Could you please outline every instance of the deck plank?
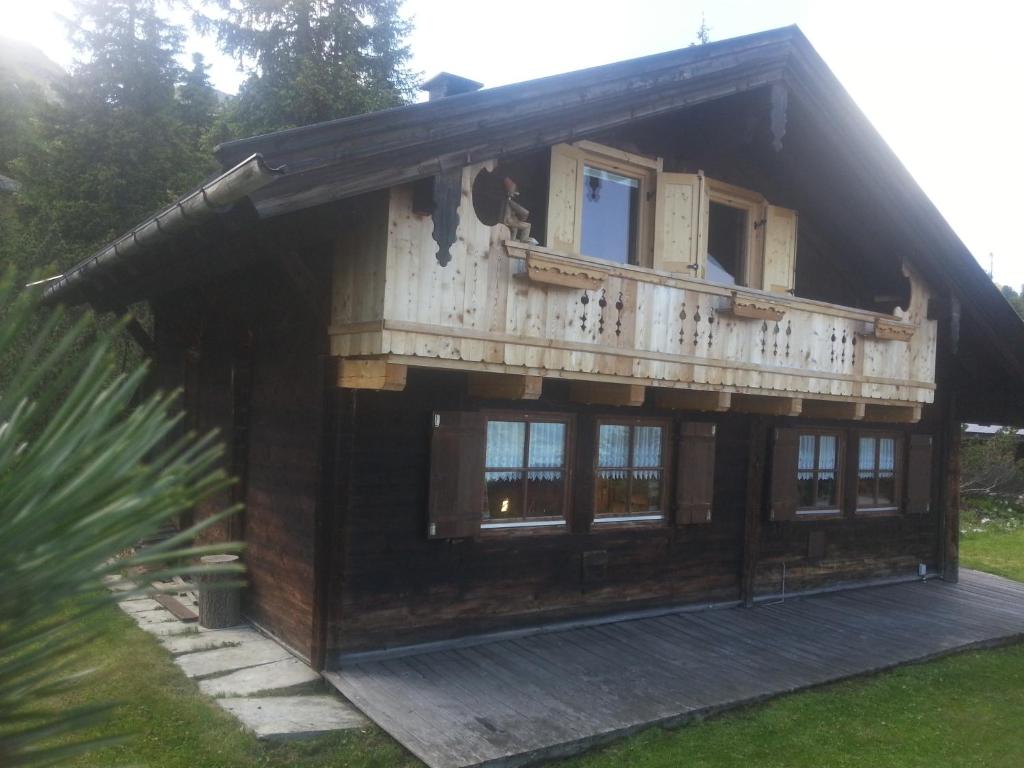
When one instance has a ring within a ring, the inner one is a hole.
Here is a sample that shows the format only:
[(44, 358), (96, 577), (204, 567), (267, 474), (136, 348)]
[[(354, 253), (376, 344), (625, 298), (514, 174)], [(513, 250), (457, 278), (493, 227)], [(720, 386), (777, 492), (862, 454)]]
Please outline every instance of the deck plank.
[(396, 658), (355, 663), (325, 675), (361, 710), (431, 768), (508, 768), (580, 751), (652, 724), (678, 724), (693, 716), (779, 694), (969, 648), (1024, 639), (1024, 584), (963, 569), (958, 585), (935, 581), (894, 584), (786, 600), (746, 610), (737, 608), (675, 613), (503, 639), (460, 648), (436, 649)]

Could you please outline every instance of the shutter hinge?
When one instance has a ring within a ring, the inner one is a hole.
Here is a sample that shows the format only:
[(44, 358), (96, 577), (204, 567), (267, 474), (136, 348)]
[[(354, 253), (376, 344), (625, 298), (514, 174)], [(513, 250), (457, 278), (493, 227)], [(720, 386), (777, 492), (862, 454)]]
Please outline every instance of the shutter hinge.
[(429, 535), (433, 537), (433, 536), (437, 536), (436, 535), (437, 528), (436, 523), (432, 522), (429, 526)]
[(433, 417), (434, 424), (434, 428), (439, 428), (440, 424), (441, 418), (439, 413), (435, 413)]

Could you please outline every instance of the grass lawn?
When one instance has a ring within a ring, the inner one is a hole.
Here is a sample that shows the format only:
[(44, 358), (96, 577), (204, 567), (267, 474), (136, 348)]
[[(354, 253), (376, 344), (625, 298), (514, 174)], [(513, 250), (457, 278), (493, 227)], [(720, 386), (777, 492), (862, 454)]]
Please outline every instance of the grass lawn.
[(962, 566), (997, 574), (1024, 582), (1024, 513), (1019, 506), (999, 501), (965, 502), (962, 516), (960, 560)]
[[(1024, 645), (991, 651), (970, 653), (927, 664), (905, 667), (879, 676), (797, 694), (670, 731), (655, 728), (596, 752), (559, 763), (559, 768), (629, 768), (822, 767), (861, 766), (903, 768), (944, 766), (1018, 767), (1024, 759)], [(133, 734), (125, 743), (97, 751), (70, 764), (77, 766), (145, 765), (155, 768), (232, 768), (236, 766), (342, 767), (351, 768), (421, 765), (377, 728), (287, 745), (264, 744), (243, 731), (236, 722), (199, 693), (195, 684), (184, 677), (158, 643), (113, 607), (94, 615), (83, 629), (99, 636), (83, 653), (83, 664), (99, 670), (90, 683), (66, 698), (66, 704), (119, 700), (116, 723), (96, 730), (92, 735)], [(1015, 512), (967, 510), (964, 517), (962, 565), (1024, 580), (1024, 531)]]

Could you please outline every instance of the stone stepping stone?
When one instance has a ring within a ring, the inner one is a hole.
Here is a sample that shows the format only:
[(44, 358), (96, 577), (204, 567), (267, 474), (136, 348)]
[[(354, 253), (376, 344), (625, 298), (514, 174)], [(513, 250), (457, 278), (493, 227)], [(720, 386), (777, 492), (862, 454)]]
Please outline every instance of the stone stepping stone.
[(251, 629), (237, 628), (239, 629), (210, 630), (195, 632), (183, 635), (173, 635), (160, 638), (161, 644), (173, 655), (212, 650), (231, 645), (235, 645), (262, 638), (259, 633)]
[(263, 637), (246, 639), (240, 645), (210, 650), (187, 653), (178, 656), (173, 660), (189, 677), (200, 678), (212, 676), (292, 658), (290, 654), (276, 643)]
[(335, 696), (324, 694), (309, 694), (300, 696), (280, 696), (225, 698), (216, 700), (219, 705), (238, 719), (260, 739), (283, 740), (310, 738), (335, 731), (366, 727), (370, 722), (349, 703)]
[(178, 624), (183, 628), (189, 626), (178, 621), (171, 613), (160, 607), (158, 610), (144, 610), (128, 614), (144, 629), (149, 626), (171, 622)]
[(162, 606), (153, 599), (143, 597), (118, 602), (119, 608), (126, 613), (131, 614), (136, 614), (146, 611), (163, 610)]
[(311, 687), (321, 681), (321, 677), (306, 665), (293, 657), (259, 666), (239, 670), (222, 676), (210, 678), (199, 681), (200, 691), (211, 696), (250, 696), (258, 693), (274, 691), (291, 691), (305, 687)]

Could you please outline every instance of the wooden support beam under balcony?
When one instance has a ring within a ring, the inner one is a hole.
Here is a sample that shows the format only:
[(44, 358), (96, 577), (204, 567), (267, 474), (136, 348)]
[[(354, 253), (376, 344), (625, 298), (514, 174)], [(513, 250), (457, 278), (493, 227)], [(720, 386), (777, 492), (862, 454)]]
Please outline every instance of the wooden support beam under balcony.
[(468, 391), (470, 396), (483, 399), (528, 400), (534, 400), (541, 397), (543, 378), (538, 376), (481, 372), (469, 372), (468, 377)]
[(573, 381), (570, 386), (570, 398), (576, 402), (595, 405), (620, 406), (642, 406), (645, 398), (645, 385), (640, 385), (583, 381)]
[(780, 416), (800, 416), (802, 411), (803, 400), (799, 398), (766, 396), (743, 394), (733, 394), (731, 404), (731, 410), (744, 413)]
[(801, 415), (808, 418), (815, 418), (859, 421), (864, 419), (866, 407), (864, 403), (846, 401), (814, 400), (804, 400)]
[(656, 406), (660, 408), (709, 412), (725, 412), (729, 410), (733, 393), (717, 391), (657, 388), (654, 392), (654, 401)]
[(394, 391), (405, 390), (408, 366), (389, 362), (385, 359), (369, 359), (341, 358), (338, 365), (337, 385), (343, 388)]
[(867, 404), (864, 419), (865, 421), (874, 422), (897, 423), (916, 423), (920, 421), (922, 413), (921, 406), (906, 405), (908, 406), (896, 405)]

